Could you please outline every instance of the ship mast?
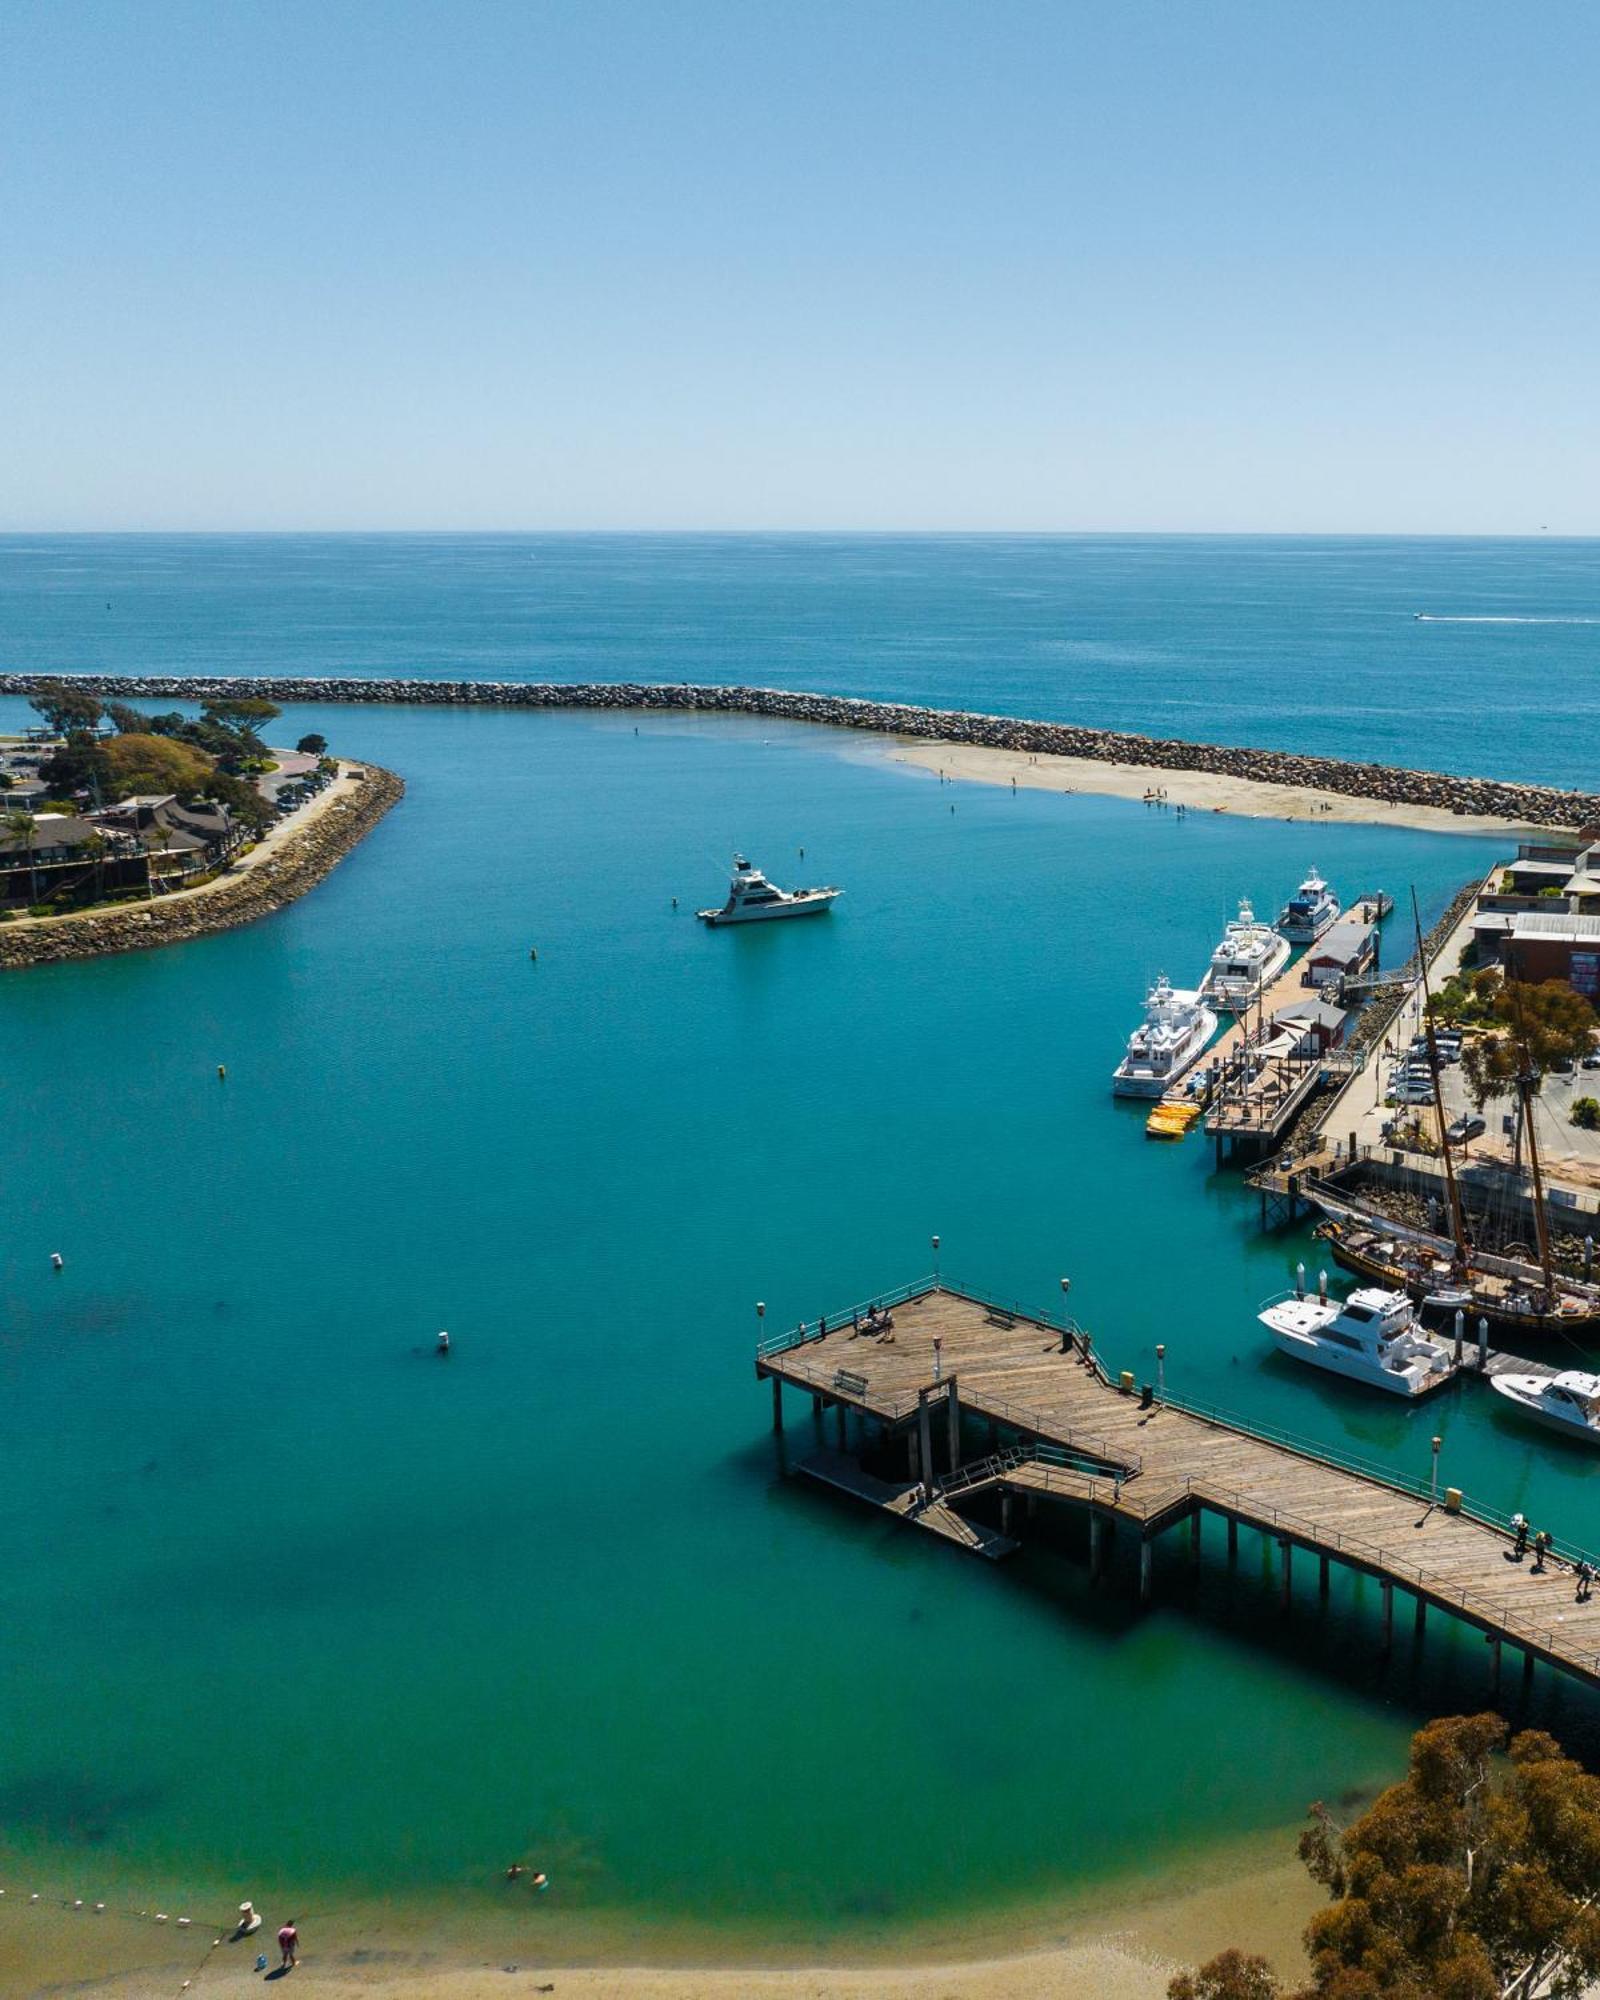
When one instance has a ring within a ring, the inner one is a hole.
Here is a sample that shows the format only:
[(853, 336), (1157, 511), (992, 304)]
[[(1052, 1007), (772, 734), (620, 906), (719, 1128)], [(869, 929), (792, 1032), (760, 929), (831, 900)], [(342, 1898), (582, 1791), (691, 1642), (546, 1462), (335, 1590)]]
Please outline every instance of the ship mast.
[(1427, 972), (1426, 957), (1414, 884), (1411, 891), (1420, 980), (1423, 996), (1423, 1017), (1430, 1074), (1447, 1186), (1452, 1234), (1461, 1271), (1465, 1273), (1468, 1267), (1468, 1251), (1460, 1198), (1448, 1136), (1442, 1094), (1439, 1060)]
[(1515, 998), (1518, 1031), (1519, 1063), (1516, 1084), (1533, 1183), (1536, 1238), (1547, 1298), (1553, 1301), (1556, 1289), (1549, 1229), (1535, 1130), (1532, 1064), (1527, 1042), (1520, 991)]

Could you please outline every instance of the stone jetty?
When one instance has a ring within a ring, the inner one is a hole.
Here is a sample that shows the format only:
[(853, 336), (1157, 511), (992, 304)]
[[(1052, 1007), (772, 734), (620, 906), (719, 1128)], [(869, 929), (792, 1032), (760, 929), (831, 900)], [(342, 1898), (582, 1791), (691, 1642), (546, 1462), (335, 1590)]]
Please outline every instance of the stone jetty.
[(303, 824), (283, 831), (269, 850), (206, 884), (149, 901), (38, 919), (0, 923), (0, 972), (56, 962), (177, 943), (251, 922), (277, 911), (318, 884), (403, 795), (404, 785), (397, 775), (365, 764), (345, 766), (359, 778), (346, 795), (332, 797)]
[(708, 711), (740, 714), (1029, 753), (1065, 756), (1170, 771), (1193, 770), (1292, 788), (1310, 788), (1403, 806), (1427, 806), (1461, 815), (1504, 818), (1539, 826), (1574, 828), (1600, 823), (1600, 795), (1265, 749), (1208, 744), (972, 712), (747, 686), (628, 683), (538, 683), (325, 677), (48, 676), (0, 674), (0, 694), (26, 695), (63, 683), (119, 699), (166, 698), (190, 701), (255, 695), (292, 703), (366, 703), (547, 709)]

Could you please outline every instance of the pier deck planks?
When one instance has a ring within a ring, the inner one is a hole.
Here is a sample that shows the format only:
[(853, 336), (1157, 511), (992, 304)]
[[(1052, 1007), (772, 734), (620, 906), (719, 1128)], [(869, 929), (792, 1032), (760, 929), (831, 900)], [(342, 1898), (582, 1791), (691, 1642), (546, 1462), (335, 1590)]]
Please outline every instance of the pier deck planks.
[[(1061, 1353), (1059, 1330), (1021, 1316), (1002, 1326), (982, 1302), (936, 1288), (895, 1307), (893, 1336), (855, 1335), (849, 1325), (757, 1361), (758, 1373), (844, 1402), (901, 1430), (916, 1425), (917, 1393), (934, 1383), (934, 1338), (941, 1340), (941, 1379), (955, 1378), (962, 1412), (1039, 1441), (1072, 1446), (1081, 1455), (1094, 1439), (1109, 1469), (1099, 1472), (1035, 1463), (1020, 1464), (989, 1483), (1072, 1501), (1151, 1533), (1202, 1507), (1229, 1516), (1293, 1545), (1352, 1564), (1600, 1687), (1600, 1600), (1578, 1605), (1571, 1570), (1554, 1562), (1534, 1573), (1531, 1556), (1513, 1562), (1508, 1537), (1496, 1528), (1304, 1451), (1156, 1401), (1150, 1408), (1113, 1386), (1075, 1352)], [(931, 1415), (941, 1433), (946, 1414), (940, 1403)], [(841, 1369), (851, 1387), (835, 1387)]]

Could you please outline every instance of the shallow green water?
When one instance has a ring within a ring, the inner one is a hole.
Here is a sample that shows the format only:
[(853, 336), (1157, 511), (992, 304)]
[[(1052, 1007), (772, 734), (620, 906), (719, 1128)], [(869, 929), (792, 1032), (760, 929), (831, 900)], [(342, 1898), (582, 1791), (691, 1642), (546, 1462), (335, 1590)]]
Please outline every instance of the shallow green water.
[[(1436, 1620), (1421, 1661), (1376, 1658), (1376, 1595), (1346, 1582), (1283, 1625), (1249, 1537), (1237, 1576), (1163, 1547), (1151, 1616), (1121, 1586), (1091, 1594), (1071, 1542), (990, 1572), (780, 1480), (751, 1360), (756, 1297), (775, 1326), (917, 1274), (937, 1229), (949, 1272), (1048, 1306), (1062, 1272), (1110, 1359), (1145, 1371), (1163, 1338), (1173, 1385), (1418, 1471), (1437, 1423), (1450, 1480), (1596, 1541), (1591, 1464), (1495, 1418), (1470, 1388), (1414, 1414), (1306, 1378), (1265, 1354), (1252, 1313), (1307, 1251), (1305, 1234), (1258, 1235), (1253, 1201), (1195, 1145), (1155, 1149), (1105, 1086), (1149, 975), (1193, 976), (1240, 892), (1272, 908), (1313, 861), (1342, 889), (1417, 884), (1426, 913), (1492, 854), (1483, 840), (1162, 815), (1123, 802), (946, 786), (807, 733), (556, 716), (301, 710), (289, 719), (405, 772), (407, 800), (317, 893), (270, 922), (182, 949), (5, 979), (0, 1358), (8, 1446), (0, 1462), (0, 1829), (13, 1858), (89, 1892), (229, 1883), (327, 1908), (374, 1893), (472, 1903), (518, 1852), (551, 1869), (550, 1924), (592, 1939), (639, 1920), (823, 1944), (1060, 1890), (1294, 1819), (1308, 1800), (1386, 1777), (1419, 1716), (1483, 1698), (1483, 1646)], [(832, 917), (803, 925), (710, 934), (692, 921), (737, 841), (775, 872), (848, 885)], [(1593, 1709), (1569, 1690), (1539, 1712), (1582, 1743)]]

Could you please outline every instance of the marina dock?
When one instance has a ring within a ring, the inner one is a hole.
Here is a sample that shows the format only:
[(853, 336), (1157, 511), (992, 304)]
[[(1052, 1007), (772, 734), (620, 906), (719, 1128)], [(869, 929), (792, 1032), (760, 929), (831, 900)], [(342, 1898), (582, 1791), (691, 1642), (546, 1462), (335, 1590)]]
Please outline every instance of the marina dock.
[[(755, 1374), (772, 1385), (773, 1428), (783, 1431), (785, 1389), (809, 1396), (819, 1427), (831, 1410), (839, 1444), (796, 1467), (843, 1492), (981, 1555), (1001, 1555), (1042, 1503), (1088, 1518), (1090, 1572), (1104, 1573), (1114, 1535), (1132, 1536), (1138, 1551), (1140, 1601), (1153, 1593), (1153, 1543), (1164, 1531), (1188, 1523), (1190, 1552), (1199, 1558), (1207, 1517), (1224, 1524), (1230, 1561), (1243, 1527), (1276, 1544), (1284, 1609), (1292, 1605), (1294, 1556), (1315, 1557), (1322, 1594), (1334, 1562), (1379, 1581), (1385, 1645), (1392, 1637), (1395, 1589), (1410, 1597), (1419, 1635), (1431, 1607), (1483, 1632), (1496, 1687), (1506, 1643), (1521, 1651), (1526, 1675), (1542, 1660), (1590, 1686), (1600, 1687), (1600, 1602), (1575, 1604), (1570, 1565), (1595, 1558), (1564, 1544), (1541, 1572), (1515, 1557), (1508, 1519), (1446, 1486), (1431, 1486), (1168, 1394), (1164, 1387), (1108, 1374), (1089, 1338), (1068, 1318), (1002, 1305), (948, 1282), (926, 1281), (879, 1300), (893, 1320), (891, 1333), (856, 1331), (867, 1310), (802, 1325), (759, 1344)], [(952, 1526), (974, 1508), (998, 1514), (998, 1534), (981, 1520), (970, 1539)]]
[[(1276, 1149), (1302, 1109), (1331, 1075), (1349, 1074), (1360, 1063), (1342, 1050), (1310, 1046), (1304, 1036), (1275, 1028), (1275, 1016), (1303, 1002), (1309, 1005), (1327, 998), (1330, 989), (1308, 985), (1303, 977), (1308, 953), (1303, 951), (1269, 983), (1249, 1008), (1238, 1012), (1205, 1055), (1210, 1082), (1205, 1094), (1205, 1132), (1214, 1139), (1219, 1166), (1227, 1154), (1259, 1155)], [(1363, 913), (1374, 925), (1392, 906), (1392, 898), (1379, 891), (1357, 898), (1350, 911)], [(1167, 1092), (1162, 1103), (1181, 1104), (1191, 1095), (1181, 1083)]]

